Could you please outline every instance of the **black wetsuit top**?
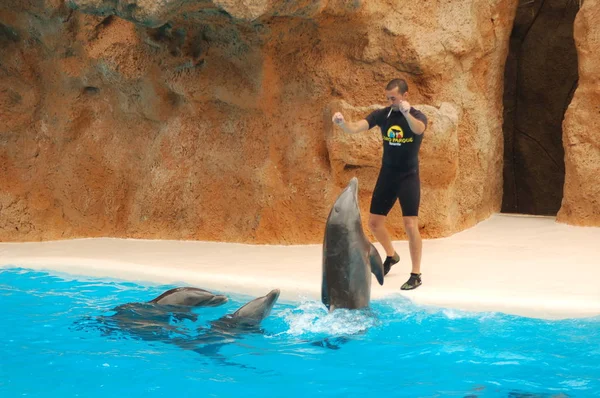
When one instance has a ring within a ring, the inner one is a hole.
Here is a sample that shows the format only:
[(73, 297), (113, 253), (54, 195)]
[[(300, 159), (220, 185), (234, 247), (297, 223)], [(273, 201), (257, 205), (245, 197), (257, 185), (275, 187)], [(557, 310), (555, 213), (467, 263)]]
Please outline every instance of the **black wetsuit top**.
[[(390, 114), (390, 106), (385, 108), (373, 111), (366, 118), (370, 129), (378, 125), (381, 129), (384, 146), (382, 164), (395, 170), (400, 171), (410, 171), (418, 168), (418, 155), (423, 136), (422, 134), (416, 134), (412, 131), (408, 122), (401, 111), (392, 111)], [(425, 115), (415, 108), (411, 107), (410, 112), (411, 115), (422, 122), (427, 126), (427, 119)]]

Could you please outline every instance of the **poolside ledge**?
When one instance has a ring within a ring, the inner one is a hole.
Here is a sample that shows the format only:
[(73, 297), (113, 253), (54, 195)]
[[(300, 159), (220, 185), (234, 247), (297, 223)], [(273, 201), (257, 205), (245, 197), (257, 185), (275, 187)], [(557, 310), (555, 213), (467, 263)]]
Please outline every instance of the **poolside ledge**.
[[(422, 265), (423, 285), (414, 291), (402, 292), (398, 289), (411, 272), (407, 241), (395, 241), (394, 244), (402, 259), (387, 276), (384, 286), (379, 286), (373, 278), (372, 299), (407, 297), (417, 304), (475, 311), (498, 311), (511, 314), (551, 319), (598, 316), (600, 312), (600, 228), (571, 226), (554, 222), (556, 218), (497, 214), (469, 229), (443, 239), (425, 240)], [(152, 283), (190, 285), (219, 291), (249, 295), (263, 295), (273, 288), (281, 288), (281, 300), (290, 302), (306, 298), (320, 299), (322, 245), (275, 246), (186, 241), (169, 241), (99, 238), (33, 243), (0, 243), (0, 267), (19, 267), (97, 277), (105, 277)], [(376, 244), (377, 249), (385, 255), (380, 245)]]

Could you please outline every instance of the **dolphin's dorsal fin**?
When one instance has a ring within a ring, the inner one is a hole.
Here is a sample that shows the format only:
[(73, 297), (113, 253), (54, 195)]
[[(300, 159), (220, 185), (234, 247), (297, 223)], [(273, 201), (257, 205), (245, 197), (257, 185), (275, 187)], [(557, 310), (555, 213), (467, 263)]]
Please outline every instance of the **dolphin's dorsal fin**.
[(371, 268), (371, 272), (375, 275), (379, 284), (382, 285), (384, 284), (384, 269), (382, 260), (380, 255), (374, 245), (370, 243), (369, 258)]

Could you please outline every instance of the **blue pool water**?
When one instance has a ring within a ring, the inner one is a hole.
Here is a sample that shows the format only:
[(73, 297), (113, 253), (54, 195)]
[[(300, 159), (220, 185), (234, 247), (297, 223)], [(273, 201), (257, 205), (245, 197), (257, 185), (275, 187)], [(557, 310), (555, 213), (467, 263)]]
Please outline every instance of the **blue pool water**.
[[(224, 344), (207, 344), (198, 350), (185, 349), (169, 342), (138, 340), (127, 332), (98, 320), (110, 318), (112, 307), (123, 303), (148, 301), (171, 287), (80, 277), (14, 268), (0, 270), (0, 304), (3, 312), (0, 333), (0, 397), (311, 397), (315, 396), (330, 397), (583, 397), (600, 396), (600, 319), (548, 321), (491, 313), (480, 314), (419, 307), (400, 297), (372, 302), (372, 312), (340, 311), (329, 315), (318, 301), (307, 300), (295, 304), (276, 304), (270, 316), (262, 324), (263, 333), (229, 337)], [(252, 297), (228, 294), (230, 301), (222, 307), (197, 309), (198, 321), (182, 320), (177, 326), (192, 333), (199, 327), (207, 327), (209, 321), (236, 310)]]

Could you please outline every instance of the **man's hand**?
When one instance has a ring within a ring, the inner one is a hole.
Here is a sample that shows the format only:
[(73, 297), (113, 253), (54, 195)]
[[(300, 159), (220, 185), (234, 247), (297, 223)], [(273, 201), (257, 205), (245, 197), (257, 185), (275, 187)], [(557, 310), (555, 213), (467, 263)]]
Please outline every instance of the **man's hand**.
[(340, 112), (337, 112), (333, 115), (332, 122), (338, 125), (342, 125), (345, 122), (344, 117)]
[(407, 101), (401, 101), (399, 105), (399, 109), (403, 114), (407, 114), (410, 110), (411, 106)]

